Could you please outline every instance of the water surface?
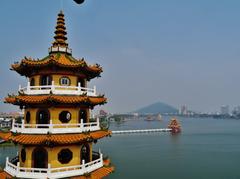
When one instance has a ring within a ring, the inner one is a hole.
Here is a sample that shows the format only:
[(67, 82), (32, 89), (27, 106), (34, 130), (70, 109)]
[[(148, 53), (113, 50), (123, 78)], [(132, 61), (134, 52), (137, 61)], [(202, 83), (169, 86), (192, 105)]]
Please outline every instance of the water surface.
[[(207, 118), (201, 119), (180, 118), (183, 129), (182, 133), (178, 135), (172, 135), (168, 133), (130, 134), (121, 134), (99, 140), (95, 146), (96, 150), (100, 147), (103, 153), (109, 156), (116, 169), (108, 178), (113, 179), (144, 179), (148, 178), (179, 179), (240, 179), (240, 173), (239, 167), (240, 161), (240, 120), (214, 119)], [(111, 123), (111, 130), (135, 129), (152, 128), (165, 128), (169, 121), (169, 117), (164, 117), (164, 122), (154, 121), (149, 122), (140, 120), (131, 120), (124, 123)], [(14, 156), (16, 153), (16, 147), (2, 147), (0, 150), (0, 161), (1, 167), (5, 162), (5, 156)]]

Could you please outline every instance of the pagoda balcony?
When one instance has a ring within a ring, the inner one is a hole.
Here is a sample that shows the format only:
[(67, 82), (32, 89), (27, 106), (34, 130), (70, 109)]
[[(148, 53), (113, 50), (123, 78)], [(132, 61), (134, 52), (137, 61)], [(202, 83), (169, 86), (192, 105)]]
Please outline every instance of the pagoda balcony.
[(65, 86), (55, 85), (53, 80), (51, 85), (35, 86), (30, 86), (30, 82), (28, 82), (27, 87), (21, 87), (21, 84), (19, 87), (19, 92), (24, 94), (31, 95), (44, 95), (48, 94), (65, 95), (81, 95), (85, 94), (88, 96), (97, 96), (96, 90), (96, 86), (92, 87), (94, 88), (89, 88), (81, 87), (80, 83), (78, 83), (78, 86)]
[(13, 119), (11, 132), (17, 133), (28, 134), (49, 134), (47, 133), (56, 134), (64, 134), (77, 133), (90, 132), (97, 131), (101, 129), (100, 125), (99, 118), (97, 118), (96, 122), (94, 122), (84, 123), (82, 118), (80, 123), (59, 124), (53, 124), (51, 119), (50, 121), (50, 124), (25, 124), (24, 120), (22, 120), (22, 123), (18, 123)]
[(81, 165), (71, 166), (66, 167), (52, 168), (50, 163), (49, 165), (48, 163), (48, 168), (30, 168), (20, 167), (20, 163), (14, 164), (15, 163), (11, 161), (10, 162), (8, 157), (7, 156), (6, 162), (5, 171), (14, 177), (19, 178), (44, 179), (43, 178), (53, 179), (71, 177), (76, 176), (80, 176), (94, 171), (102, 167), (103, 167), (103, 154), (99, 151), (98, 155), (99, 157), (91, 162), (87, 163), (83, 160)]

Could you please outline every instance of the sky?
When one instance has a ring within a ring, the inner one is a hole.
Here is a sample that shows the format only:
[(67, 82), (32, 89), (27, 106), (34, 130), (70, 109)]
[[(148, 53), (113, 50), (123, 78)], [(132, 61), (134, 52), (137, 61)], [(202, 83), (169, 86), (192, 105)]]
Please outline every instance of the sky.
[(181, 105), (187, 105), (189, 109), (196, 111), (209, 112), (219, 111), (221, 105), (240, 106), (240, 85), (239, 81), (240, 69), (240, 0), (203, 0), (199, 1), (187, 0), (86, 0), (83, 5), (78, 5), (71, 0), (43, 0), (39, 1), (25, 0), (0, 0), (0, 6), (0, 85), (0, 96), (1, 100), (0, 112), (13, 111), (19, 108), (3, 103), (4, 98), (9, 93), (16, 93), (19, 85), (27, 86), (27, 79), (10, 70), (10, 65), (16, 61), (20, 61), (25, 56), (35, 58), (42, 58), (48, 55), (48, 48), (53, 40), (56, 18), (59, 11), (63, 8), (67, 27), (69, 47), (73, 49), (73, 56), (77, 58), (84, 57), (89, 64), (99, 63), (103, 68), (102, 77), (91, 81), (88, 86), (96, 85), (98, 93), (105, 94), (109, 103), (95, 110), (104, 109), (110, 112), (118, 113), (129, 112), (158, 101), (165, 102), (178, 108)]

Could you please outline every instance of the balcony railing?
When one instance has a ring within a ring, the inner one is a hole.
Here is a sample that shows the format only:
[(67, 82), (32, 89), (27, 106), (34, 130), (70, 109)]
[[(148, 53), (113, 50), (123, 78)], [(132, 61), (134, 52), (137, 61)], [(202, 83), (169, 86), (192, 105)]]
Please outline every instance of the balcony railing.
[(78, 83), (78, 86), (63, 86), (55, 85), (54, 82), (53, 80), (51, 85), (35, 86), (30, 86), (30, 82), (28, 82), (27, 87), (21, 87), (21, 84), (19, 87), (19, 92), (22, 93), (29, 95), (49, 94), (66, 95), (80, 95), (87, 94), (87, 96), (97, 96), (96, 90), (96, 86), (92, 87), (94, 88), (89, 88), (81, 87), (80, 83)]
[(62, 47), (56, 46), (58, 47), (51, 47), (48, 49), (49, 53), (54, 52), (65, 52), (71, 54), (72, 54), (72, 49), (71, 49), (67, 47)]
[(12, 123), (12, 127), (11, 131), (15, 133), (34, 134), (46, 134), (50, 133), (55, 134), (60, 134), (75, 133), (79, 133), (91, 131), (96, 131), (101, 129), (100, 126), (99, 117), (98, 119), (97, 117), (96, 122), (84, 123), (82, 119), (81, 119), (80, 123), (60, 124), (53, 124), (51, 119), (50, 121), (50, 124), (25, 124), (24, 120), (22, 120), (22, 123), (16, 123), (16, 121), (14, 119)]
[(20, 163), (19, 162), (15, 165), (9, 161), (9, 159), (7, 156), (6, 162), (5, 171), (14, 177), (21, 178), (30, 178), (34, 179), (47, 178), (52, 179), (63, 178), (67, 177), (80, 176), (89, 173), (102, 167), (103, 167), (103, 154), (100, 153), (100, 158), (99, 158), (88, 163), (87, 163), (83, 160), (81, 165), (72, 166), (56, 168), (52, 168), (50, 164), (48, 164), (48, 168), (30, 168), (20, 167)]

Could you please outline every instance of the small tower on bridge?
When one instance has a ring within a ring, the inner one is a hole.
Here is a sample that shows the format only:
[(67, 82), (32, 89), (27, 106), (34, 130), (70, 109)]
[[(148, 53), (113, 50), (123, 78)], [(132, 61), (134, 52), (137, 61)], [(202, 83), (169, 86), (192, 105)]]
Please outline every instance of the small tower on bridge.
[(41, 60), (37, 59), (27, 58), (22, 59), (20, 63), (14, 63), (11, 68), (19, 74), (28, 78), (28, 82), (26, 87), (19, 87), (18, 95), (10, 95), (5, 98), (5, 102), (17, 105), (26, 112), (22, 121), (13, 121), (11, 132), (7, 133), (0, 133), (0, 137), (13, 142), (18, 145), (18, 155), (13, 159), (6, 158), (5, 172), (0, 173), (0, 178), (33, 178), (37, 179), (42, 178), (72, 178), (76, 179), (93, 178), (103, 178), (113, 171), (109, 159), (104, 160), (103, 155), (100, 151), (93, 151), (93, 144), (99, 139), (110, 135), (111, 131), (101, 129), (98, 119), (90, 119), (90, 113), (94, 106), (106, 103), (106, 98), (102, 95), (97, 94), (96, 87), (89, 88), (88, 83), (92, 79), (99, 76), (103, 69), (98, 65), (90, 65), (83, 59), (77, 59), (72, 56), (72, 51), (68, 46), (64, 15), (62, 11), (58, 14), (54, 40), (49, 50), (49, 54)]
[(179, 122), (176, 118), (172, 118), (168, 126), (168, 128), (172, 129), (171, 132), (174, 133), (180, 133), (181, 131), (181, 126)]

